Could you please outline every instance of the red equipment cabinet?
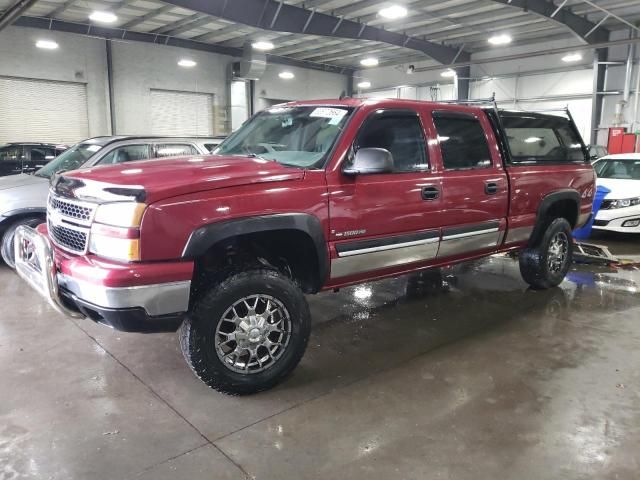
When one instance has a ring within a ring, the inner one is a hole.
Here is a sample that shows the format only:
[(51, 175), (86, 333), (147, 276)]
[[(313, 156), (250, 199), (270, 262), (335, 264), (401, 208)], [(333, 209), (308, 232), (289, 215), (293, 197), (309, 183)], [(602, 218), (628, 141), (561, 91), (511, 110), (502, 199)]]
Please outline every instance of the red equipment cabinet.
[(622, 149), (623, 147), (623, 140), (626, 129), (623, 127), (616, 127), (614, 128), (610, 128), (609, 132), (607, 149), (610, 155), (611, 154), (623, 153)]

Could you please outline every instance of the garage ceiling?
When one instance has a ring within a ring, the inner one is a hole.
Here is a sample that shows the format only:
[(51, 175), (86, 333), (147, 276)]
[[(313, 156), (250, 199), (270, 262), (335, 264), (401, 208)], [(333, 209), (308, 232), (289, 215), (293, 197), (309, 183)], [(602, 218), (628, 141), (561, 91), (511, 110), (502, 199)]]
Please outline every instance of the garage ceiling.
[[(234, 54), (248, 41), (269, 40), (276, 46), (269, 54), (293, 62), (306, 62), (334, 70), (359, 68), (359, 60), (374, 53), (382, 65), (397, 65), (431, 58), (443, 63), (492, 48), (486, 41), (493, 34), (508, 32), (513, 38), (512, 46), (573, 38), (585, 43), (605, 41), (609, 31), (631, 28), (626, 22), (634, 24), (640, 21), (640, 2), (636, 0), (523, 0), (397, 0), (409, 10), (407, 17), (392, 22), (379, 16), (378, 11), (392, 2), (375, 0), (188, 0), (173, 0), (169, 3), (153, 0), (37, 0), (16, 23), (25, 26), (36, 26), (99, 35), (100, 26), (92, 26), (87, 16), (96, 9), (116, 13), (118, 20), (108, 26), (113, 37), (113, 29), (120, 31), (119, 38), (136, 40), (135, 33), (144, 33), (155, 42), (187, 46), (183, 41), (196, 42), (206, 48)], [(15, 4), (15, 0), (0, 0), (0, 10), (6, 10)], [(348, 24), (360, 25), (355, 34), (347, 28)], [(246, 15), (237, 15), (243, 8), (248, 9)], [(329, 36), (314, 35), (307, 32), (322, 33)]]

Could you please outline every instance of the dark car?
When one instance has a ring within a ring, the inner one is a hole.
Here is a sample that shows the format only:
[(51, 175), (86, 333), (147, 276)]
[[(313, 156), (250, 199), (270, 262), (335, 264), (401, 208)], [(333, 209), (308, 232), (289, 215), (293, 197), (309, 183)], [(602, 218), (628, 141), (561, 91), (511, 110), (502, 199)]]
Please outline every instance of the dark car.
[(45, 143), (11, 143), (0, 146), (0, 176), (34, 172), (45, 165), (67, 149), (68, 146)]
[(598, 145), (588, 145), (589, 153), (589, 157), (591, 162), (594, 162), (600, 158), (608, 155), (608, 152), (606, 147)]

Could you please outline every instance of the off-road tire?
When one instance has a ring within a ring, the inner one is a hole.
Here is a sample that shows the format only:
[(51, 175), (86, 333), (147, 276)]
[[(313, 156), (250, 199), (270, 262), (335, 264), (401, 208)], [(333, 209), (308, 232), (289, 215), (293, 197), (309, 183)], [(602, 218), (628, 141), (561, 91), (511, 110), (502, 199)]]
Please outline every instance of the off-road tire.
[[(565, 277), (572, 263), (572, 257), (573, 243), (571, 226), (565, 218), (555, 218), (549, 222), (543, 234), (536, 244), (527, 248), (520, 252), (519, 259), (520, 272), (524, 280), (534, 289), (548, 289), (559, 285)], [(553, 270), (550, 266), (550, 260), (552, 242), (559, 237), (565, 237), (567, 242), (566, 249), (566, 254), (561, 265), (557, 270)]]
[[(247, 395), (270, 389), (287, 377), (295, 368), (304, 354), (309, 339), (311, 320), (309, 308), (304, 295), (300, 288), (289, 278), (278, 271), (262, 268), (254, 268), (246, 271), (229, 273), (226, 277), (195, 298), (189, 313), (179, 330), (180, 346), (186, 360), (195, 375), (211, 388), (228, 395)], [(240, 373), (233, 371), (224, 364), (216, 352), (216, 329), (226, 311), (237, 301), (250, 295), (267, 295), (279, 301), (286, 309), (289, 314), (291, 329), (288, 343), (280, 357), (266, 370), (253, 373)]]
[(15, 232), (18, 226), (25, 225), (31, 227), (35, 227), (41, 224), (45, 221), (42, 217), (24, 217), (11, 224), (5, 231), (2, 237), (0, 248), (0, 253), (2, 258), (6, 265), (15, 270), (15, 264), (14, 241)]

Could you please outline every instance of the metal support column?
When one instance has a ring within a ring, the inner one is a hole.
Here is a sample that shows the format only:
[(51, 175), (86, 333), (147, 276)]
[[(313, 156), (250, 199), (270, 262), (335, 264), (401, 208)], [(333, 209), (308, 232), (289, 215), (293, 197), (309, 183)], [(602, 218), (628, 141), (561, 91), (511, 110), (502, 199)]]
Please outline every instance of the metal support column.
[(470, 73), (471, 69), (469, 65), (465, 67), (460, 67), (456, 69), (457, 75), (457, 100), (465, 100), (469, 99), (470, 89)]
[(106, 49), (107, 71), (108, 90), (109, 102), (109, 112), (111, 131), (111, 135), (117, 135), (116, 127), (115, 110), (114, 88), (113, 73), (112, 50), (112, 40), (108, 39), (106, 41)]
[(606, 65), (601, 63), (607, 61), (608, 54), (608, 50), (603, 48), (604, 49), (598, 49), (594, 52), (593, 65), (593, 80), (592, 103), (591, 129), (590, 142), (592, 144), (596, 144), (597, 140), (598, 128), (601, 120), (604, 96), (598, 92), (604, 92), (605, 88), (605, 81)]
[(346, 96), (348, 97), (352, 97), (354, 92), (354, 79), (353, 70), (350, 70), (348, 74), (347, 75), (347, 79)]

